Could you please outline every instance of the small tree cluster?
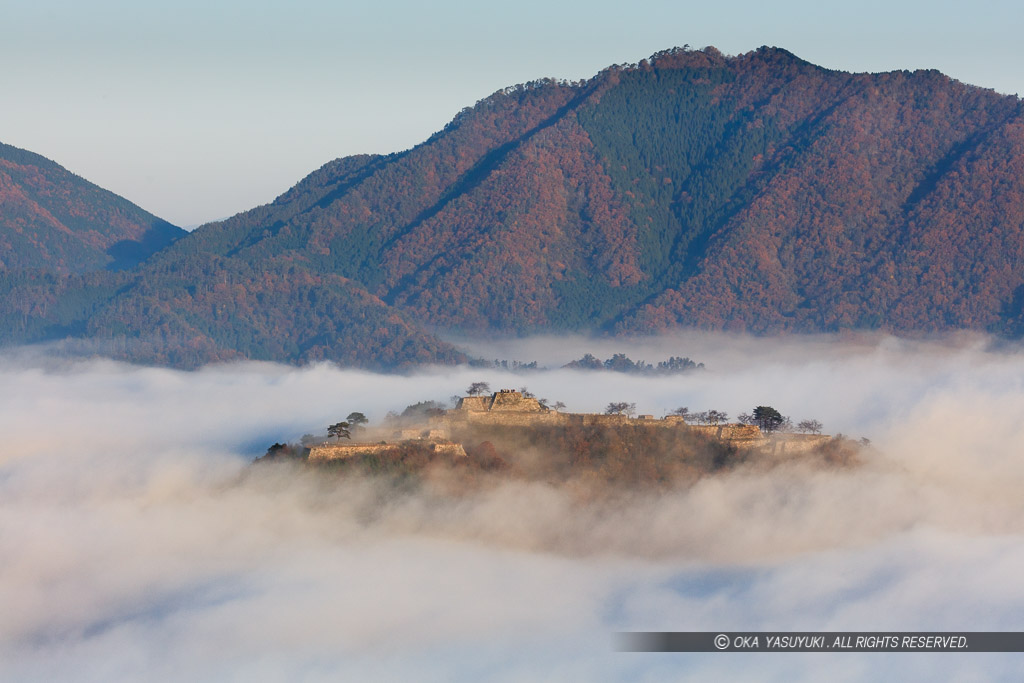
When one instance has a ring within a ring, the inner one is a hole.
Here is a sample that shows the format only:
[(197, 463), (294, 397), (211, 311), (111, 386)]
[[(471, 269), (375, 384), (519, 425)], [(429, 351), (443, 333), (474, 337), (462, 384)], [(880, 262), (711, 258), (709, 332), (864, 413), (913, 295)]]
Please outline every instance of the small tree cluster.
[(799, 431), (805, 433), (820, 434), (823, 428), (822, 423), (815, 419), (800, 421), (795, 428), (790, 417), (782, 415), (778, 410), (770, 406), (757, 406), (751, 414), (741, 414), (738, 419), (745, 424), (757, 425), (764, 433)]
[(770, 433), (776, 431), (785, 423), (786, 419), (778, 410), (770, 406), (756, 406), (753, 412), (752, 416), (754, 423), (758, 425), (763, 432)]
[(699, 424), (708, 425), (717, 425), (728, 421), (728, 415), (726, 412), (713, 409), (694, 413), (688, 413), (683, 416)]
[(537, 398), (538, 402), (542, 409), (559, 411), (563, 410), (567, 405), (560, 401), (553, 402), (546, 398)]
[(527, 362), (514, 360), (513, 361), (494, 359), (495, 360), (474, 359), (470, 359), (469, 366), (476, 368), (491, 368), (519, 372), (535, 371), (539, 369), (538, 361)]
[(409, 405), (403, 411), (400, 416), (403, 418), (414, 418), (419, 419), (442, 415), (446, 409), (445, 405), (438, 401), (428, 400)]
[(815, 419), (813, 420), (803, 420), (799, 422), (797, 426), (800, 432), (815, 434), (820, 434), (823, 428), (822, 423)]
[(728, 412), (713, 409), (704, 411), (692, 412), (687, 406), (682, 406), (669, 411), (669, 415), (683, 418), (685, 421), (705, 425), (717, 425), (728, 421)]
[(345, 420), (328, 426), (327, 431), (328, 437), (339, 439), (344, 438), (351, 439), (351, 431), (363, 429), (368, 422), (368, 418), (363, 413), (354, 411), (347, 416)]
[(634, 361), (623, 353), (616, 353), (610, 358), (603, 361), (588, 352), (582, 358), (570, 362), (562, 367), (573, 369), (592, 370), (607, 370), (616, 372), (637, 374), (656, 375), (675, 374), (703, 368), (703, 363), (696, 363), (685, 357), (674, 356), (653, 366), (642, 360)]
[(343, 438), (351, 439), (350, 426), (348, 422), (343, 421), (343, 422), (336, 423), (328, 426), (327, 431), (328, 436), (338, 439)]
[(605, 414), (610, 415), (634, 415), (636, 411), (636, 404), (628, 402), (610, 402), (605, 410)]

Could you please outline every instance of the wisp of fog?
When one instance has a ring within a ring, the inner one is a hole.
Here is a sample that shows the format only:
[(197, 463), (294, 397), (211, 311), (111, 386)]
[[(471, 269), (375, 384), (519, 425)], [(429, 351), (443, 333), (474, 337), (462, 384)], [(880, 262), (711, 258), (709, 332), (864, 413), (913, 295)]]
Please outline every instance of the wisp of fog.
[[(100, 360), (56, 361), (22, 350), (0, 359), (0, 680), (509, 680), (857, 680), (908, 675), (985, 680), (1020, 678), (1020, 655), (878, 654), (660, 655), (616, 652), (613, 635), (628, 630), (1024, 630), (1024, 593), (1024, 354), (976, 337), (914, 342), (885, 337), (764, 339), (690, 334), (639, 340), (537, 339), (467, 343), (479, 356), (533, 361), (555, 369), (530, 374), (459, 366), (391, 376), (321, 365), (298, 368), (256, 362), (214, 366), (190, 373)], [(459, 496), (396, 492), (373, 477), (329, 478), (295, 464), (250, 465), (269, 445), (315, 434), (357, 410), (374, 422), (419, 400), (447, 401), (474, 381), (529, 390), (578, 412), (601, 412), (610, 401), (636, 402), (638, 412), (660, 415), (680, 406), (726, 411), (731, 417), (771, 404), (794, 420), (819, 419), (829, 433), (870, 440), (855, 467), (833, 468), (788, 461), (775, 467), (737, 468), (676, 488), (583, 503), (555, 485), (514, 479)], [(652, 363), (677, 354), (705, 363), (706, 370), (660, 377), (556, 369), (588, 352), (604, 358), (620, 351)]]

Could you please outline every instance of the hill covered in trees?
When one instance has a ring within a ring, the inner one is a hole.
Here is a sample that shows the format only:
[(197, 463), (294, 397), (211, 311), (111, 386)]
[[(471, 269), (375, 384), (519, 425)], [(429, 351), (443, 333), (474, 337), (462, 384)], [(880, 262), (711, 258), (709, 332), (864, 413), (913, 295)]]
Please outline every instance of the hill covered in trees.
[(40, 155), (0, 143), (0, 272), (32, 268), (59, 273), (78, 273), (106, 269), (123, 269), (133, 266), (187, 233), (183, 230), (148, 213), (132, 203), (81, 178)]
[[(1024, 330), (1024, 110), (1019, 99), (960, 83), (933, 71), (853, 74), (822, 69), (778, 48), (764, 48), (734, 57), (683, 48), (668, 50), (634, 65), (610, 67), (583, 83), (543, 80), (501, 90), (457, 115), (448, 126), (417, 147), (395, 155), (347, 157), (328, 163), (270, 204), (196, 230), (127, 274), (9, 281), (21, 308), (6, 304), (6, 342), (99, 336), (144, 360), (193, 364), (212, 358), (331, 359), (362, 365), (453, 359), (458, 354), (422, 329), (511, 334), (559, 331), (646, 333), (683, 326), (767, 333), (881, 329), (905, 334), (969, 328), (1019, 336)], [(187, 347), (185, 355), (166, 352), (166, 343)], [(39, 296), (50, 302), (40, 314)]]

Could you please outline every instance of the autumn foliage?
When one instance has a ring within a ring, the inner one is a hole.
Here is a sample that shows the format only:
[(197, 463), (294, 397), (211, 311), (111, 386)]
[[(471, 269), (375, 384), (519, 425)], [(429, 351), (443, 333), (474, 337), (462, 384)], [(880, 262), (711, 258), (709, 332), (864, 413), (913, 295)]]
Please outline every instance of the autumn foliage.
[(189, 364), (234, 357), (300, 360), (329, 359), (370, 366), (457, 359), (459, 354), (424, 329), (511, 333), (562, 331), (657, 332), (682, 326), (766, 333), (876, 329), (904, 333), (973, 329), (1019, 336), (1024, 330), (1024, 122), (1020, 100), (950, 80), (935, 71), (852, 74), (822, 69), (772, 47), (729, 58), (711, 48), (668, 50), (636, 65), (611, 67), (585, 82), (539, 81), (500, 91), (458, 114), (446, 128), (406, 153), (341, 158), (314, 172), (271, 204), (201, 228), (162, 250), (127, 275), (100, 275), (84, 283), (64, 277), (47, 290), (42, 280), (7, 274), (20, 303), (0, 312), (17, 323), (17, 341), (74, 337), (103, 337), (139, 359)]

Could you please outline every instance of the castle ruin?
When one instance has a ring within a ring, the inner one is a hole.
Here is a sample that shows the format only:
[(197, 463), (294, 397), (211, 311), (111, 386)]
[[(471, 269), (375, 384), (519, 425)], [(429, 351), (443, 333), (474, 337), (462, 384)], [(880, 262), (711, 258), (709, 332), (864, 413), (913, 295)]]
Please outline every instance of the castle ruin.
[(453, 427), (470, 424), (527, 427), (536, 425), (589, 426), (618, 426), (633, 425), (647, 428), (682, 429), (703, 434), (741, 448), (769, 448), (772, 453), (796, 453), (810, 450), (829, 439), (827, 435), (791, 434), (765, 435), (757, 425), (730, 423), (715, 425), (689, 425), (679, 415), (656, 418), (652, 415), (641, 415), (635, 418), (624, 414), (565, 413), (544, 407), (536, 398), (523, 396), (520, 391), (504, 389), (489, 396), (470, 396), (461, 398), (455, 408), (432, 420), (447, 432)]
[(455, 408), (430, 418), (427, 428), (402, 429), (394, 433), (393, 440), (374, 443), (325, 443), (310, 447), (309, 456), (310, 461), (336, 460), (361, 455), (384, 453), (406, 443), (426, 445), (435, 453), (460, 457), (467, 455), (462, 445), (449, 440), (451, 434), (461, 427), (473, 425), (527, 427), (542, 425), (565, 426), (604, 426), (611, 427), (632, 425), (655, 429), (683, 429), (708, 436), (744, 449), (765, 448), (774, 454), (790, 454), (808, 451), (828, 440), (829, 436), (802, 434), (766, 435), (755, 425), (732, 423), (716, 425), (690, 425), (680, 416), (654, 418), (651, 414), (633, 417), (623, 414), (564, 413), (545, 407), (536, 398), (525, 396), (517, 390), (504, 389), (487, 396), (468, 396), (460, 398)]

